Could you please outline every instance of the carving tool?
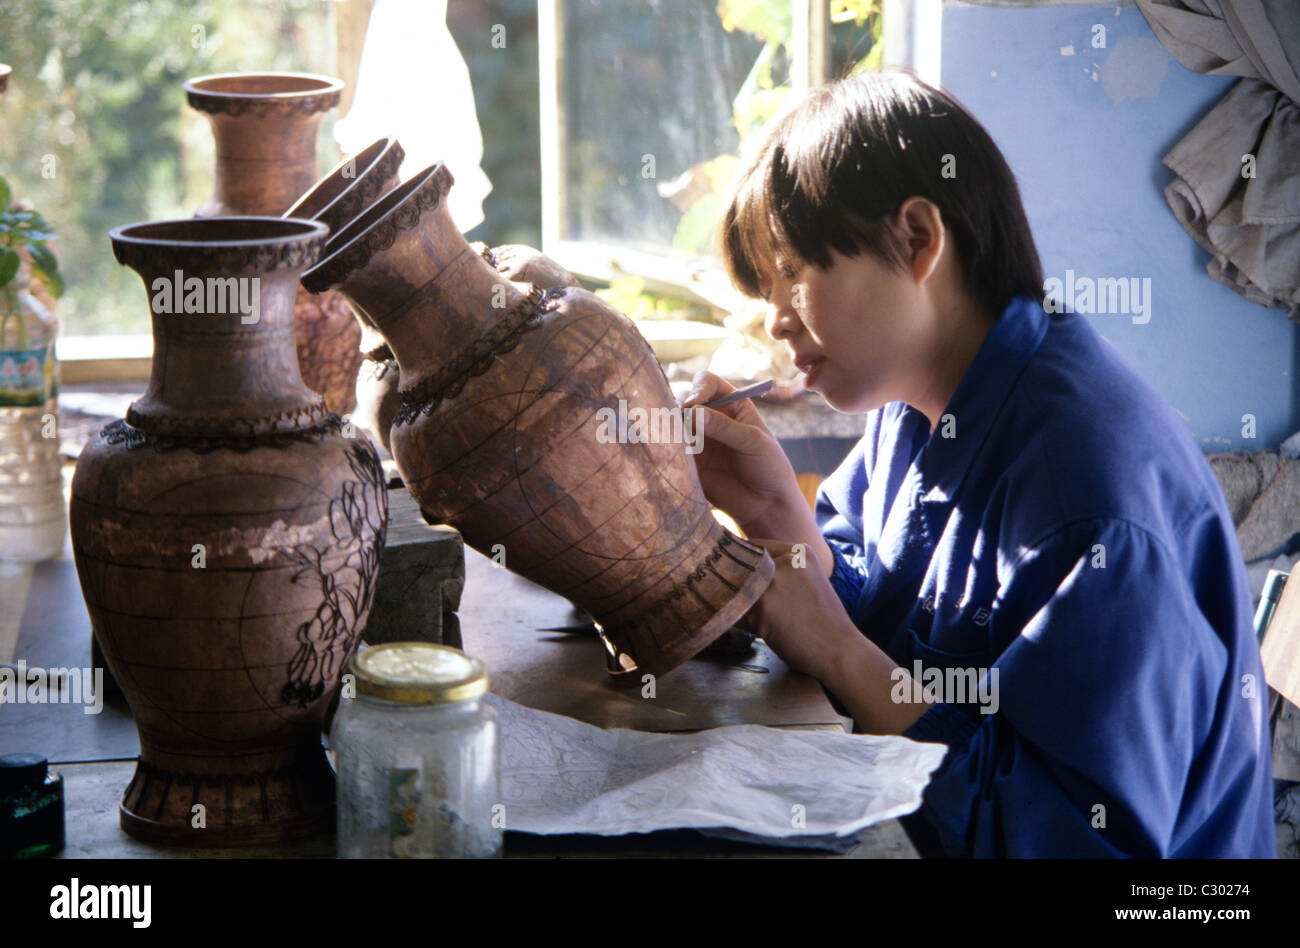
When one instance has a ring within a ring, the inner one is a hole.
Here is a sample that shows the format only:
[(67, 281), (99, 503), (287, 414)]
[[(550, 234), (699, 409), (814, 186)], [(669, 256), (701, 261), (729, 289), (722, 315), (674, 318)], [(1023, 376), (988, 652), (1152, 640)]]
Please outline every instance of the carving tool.
[(743, 399), (760, 397), (771, 389), (774, 384), (774, 379), (767, 379), (736, 390), (728, 394), (721, 396), (703, 404), (707, 408), (717, 408)]

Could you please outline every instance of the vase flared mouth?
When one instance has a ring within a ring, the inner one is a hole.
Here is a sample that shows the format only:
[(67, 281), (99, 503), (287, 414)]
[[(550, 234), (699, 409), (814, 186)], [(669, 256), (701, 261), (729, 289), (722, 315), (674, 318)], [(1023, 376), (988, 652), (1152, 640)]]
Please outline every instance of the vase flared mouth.
[(308, 114), (327, 111), (339, 103), (344, 83), (337, 78), (317, 74), (287, 73), (236, 73), (216, 74), (192, 78), (183, 84), (190, 105), (198, 110), (215, 114), (241, 115), (247, 113), (261, 114), (275, 111)]
[(213, 268), (235, 271), (253, 270), (266, 272), (283, 267), (302, 268), (312, 265), (322, 254), (329, 232), (328, 226), (320, 222), (274, 217), (210, 217), (134, 223), (115, 228), (108, 233), (118, 263), (137, 269), (143, 264), (165, 262), (174, 257), (194, 261), (208, 260)]
[(330, 226), (332, 231), (339, 230), (360, 214), (387, 180), (396, 176), (405, 154), (396, 138), (391, 136), (379, 139), (363, 150), (337, 164), (284, 213), (282, 217), (321, 221)]
[(425, 169), (404, 183), (400, 184), (365, 210), (326, 244), (322, 260), (304, 274), (301, 279), (302, 285), (312, 293), (321, 293), (342, 283), (350, 273), (365, 266), (374, 254), (392, 245), (397, 231), (408, 230), (418, 225), (421, 212), (432, 210), (446, 198), (454, 179), (444, 163), (439, 162)]

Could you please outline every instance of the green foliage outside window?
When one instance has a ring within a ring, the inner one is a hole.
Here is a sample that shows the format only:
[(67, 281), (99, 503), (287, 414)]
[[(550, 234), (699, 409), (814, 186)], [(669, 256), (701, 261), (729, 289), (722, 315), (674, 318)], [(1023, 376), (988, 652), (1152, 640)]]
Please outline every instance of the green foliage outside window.
[[(67, 288), (58, 308), (64, 333), (148, 332), (148, 309), (137, 277), (114, 262), (106, 231), (138, 220), (189, 217), (212, 191), (213, 145), (208, 120), (187, 106), (181, 84), (191, 76), (228, 71), (330, 71), (333, 43), (331, 3), (309, 0), (0, 0), (0, 59), (14, 69), (0, 107), (0, 168), (18, 200), (39, 207), (61, 235), (56, 249)], [(332, 114), (321, 131), (322, 163), (337, 159), (328, 131)]]
[[(793, 4), (788, 0), (718, 0), (717, 14), (727, 32), (744, 31), (763, 44), (753, 66), (732, 103), (732, 122), (743, 144), (791, 102), (793, 91), (790, 77), (793, 31)], [(828, 42), (832, 74), (880, 69), (883, 46), (881, 42), (881, 0), (831, 0), (829, 15), (831, 27)], [(699, 189), (699, 197), (685, 210), (674, 235), (673, 246), (678, 250), (703, 254), (709, 253), (728, 187), (738, 169), (739, 157), (725, 153), (691, 168), (693, 184)], [(866, 55), (856, 55), (866, 45)]]

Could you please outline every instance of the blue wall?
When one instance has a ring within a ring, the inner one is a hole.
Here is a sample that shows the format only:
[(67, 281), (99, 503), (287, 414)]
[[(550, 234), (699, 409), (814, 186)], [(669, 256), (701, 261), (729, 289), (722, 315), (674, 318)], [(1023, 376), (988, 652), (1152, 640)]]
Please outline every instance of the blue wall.
[[(1298, 332), (1284, 312), (1252, 304), (1210, 278), (1204, 268), (1210, 258), (1175, 221), (1162, 191), (1173, 175), (1160, 161), (1237, 80), (1232, 77), (1206, 76), (1186, 70), (1164, 50), (1136, 6), (1111, 4), (1020, 7), (943, 6), (941, 83), (983, 123), (1005, 154), (1018, 179), (1046, 276), (1064, 279), (1068, 268), (1087, 277), (1150, 277), (1151, 320), (1143, 326), (1122, 315), (1090, 315), (1093, 325), (1181, 415), (1205, 452), (1273, 447), (1296, 430)], [(1093, 24), (1106, 26), (1106, 49), (1092, 48)], [(1243, 438), (1243, 414), (1256, 416), (1256, 439)]]

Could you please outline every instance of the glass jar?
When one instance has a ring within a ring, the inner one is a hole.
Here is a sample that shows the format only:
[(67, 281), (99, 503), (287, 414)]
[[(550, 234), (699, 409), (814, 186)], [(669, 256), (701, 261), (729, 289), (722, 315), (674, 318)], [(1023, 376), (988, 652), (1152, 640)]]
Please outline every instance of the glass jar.
[(488, 684), (484, 664), (449, 646), (400, 641), (362, 649), (351, 660), (356, 698), (342, 700), (330, 734), (338, 775), (338, 850), (340, 858), (478, 858), (500, 856), (505, 822), (501, 800), (498, 729), (494, 709), (482, 700)]
[(65, 840), (63, 780), (58, 773), (49, 774), (47, 759), (39, 754), (19, 753), (0, 756), (0, 858), (28, 858), (52, 855), (63, 849)]

